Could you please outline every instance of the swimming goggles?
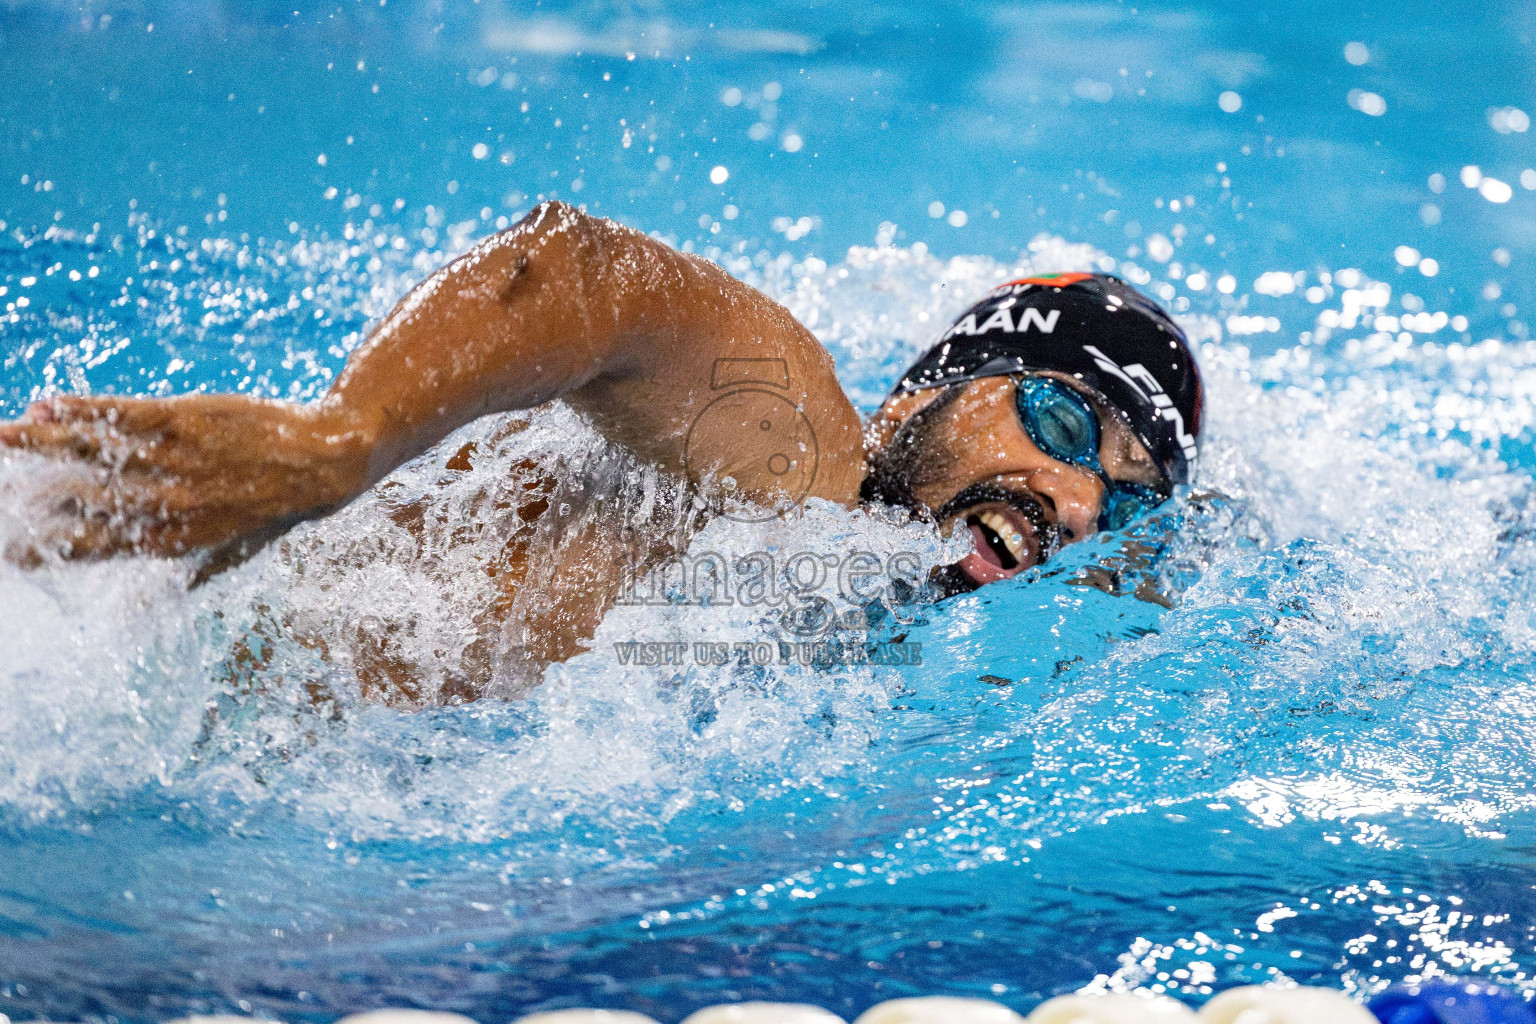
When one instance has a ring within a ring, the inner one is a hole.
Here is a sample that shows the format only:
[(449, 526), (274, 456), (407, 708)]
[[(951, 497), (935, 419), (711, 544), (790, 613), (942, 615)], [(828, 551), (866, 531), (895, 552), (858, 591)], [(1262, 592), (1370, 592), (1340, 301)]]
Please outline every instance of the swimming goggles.
[(1033, 376), (1016, 377), (1016, 407), (1021, 424), (1034, 444), (1050, 458), (1092, 471), (1103, 482), (1106, 493), (1098, 524), (1100, 532), (1116, 531), (1165, 502), (1170, 494), (1166, 491), (1139, 484), (1113, 480), (1105, 471), (1099, 459), (1101, 433), (1099, 417), (1085, 397), (1073, 389), (1052, 378)]

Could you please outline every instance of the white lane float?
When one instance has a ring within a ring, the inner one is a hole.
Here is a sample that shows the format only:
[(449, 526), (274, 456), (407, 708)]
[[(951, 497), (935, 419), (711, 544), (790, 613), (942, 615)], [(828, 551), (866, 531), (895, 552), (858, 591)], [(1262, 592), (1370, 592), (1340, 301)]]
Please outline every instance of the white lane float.
[(919, 997), (892, 1000), (874, 1006), (857, 1018), (854, 1024), (1022, 1024), (1024, 1018), (1005, 1006), (987, 1000), (949, 997)]
[(1203, 1024), (1378, 1024), (1376, 1017), (1362, 1005), (1335, 990), (1305, 987), (1271, 988), (1260, 986), (1245, 986), (1221, 992), (1200, 1008), (1199, 1016)]
[(391, 1008), (362, 1012), (344, 1017), (336, 1024), (477, 1024), (471, 1018), (455, 1013), (405, 1008)]
[(1169, 997), (1153, 993), (1105, 993), (1094, 995), (1066, 995), (1049, 1000), (1034, 1009), (1025, 1020), (1030, 1024), (1200, 1024), (1200, 1018), (1185, 1005)]
[(541, 1012), (518, 1018), (511, 1024), (658, 1024), (654, 1019), (646, 1015), (631, 1011), (595, 1009), (569, 1009), (555, 1011)]
[(703, 1008), (685, 1018), (682, 1024), (846, 1024), (844, 1019), (820, 1007), (808, 1004), (757, 1002), (746, 1002), (734, 1004), (724, 1004)]

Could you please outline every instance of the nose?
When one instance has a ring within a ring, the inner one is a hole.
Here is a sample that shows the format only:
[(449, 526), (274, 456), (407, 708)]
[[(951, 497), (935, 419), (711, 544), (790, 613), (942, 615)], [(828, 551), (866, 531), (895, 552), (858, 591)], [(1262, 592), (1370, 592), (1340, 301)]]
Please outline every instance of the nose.
[(1054, 466), (1030, 474), (1027, 485), (1041, 498), (1042, 502), (1053, 515), (1054, 521), (1061, 534), (1062, 541), (1068, 543), (1083, 539), (1096, 530), (1105, 494), (1103, 483), (1093, 473), (1074, 467)]

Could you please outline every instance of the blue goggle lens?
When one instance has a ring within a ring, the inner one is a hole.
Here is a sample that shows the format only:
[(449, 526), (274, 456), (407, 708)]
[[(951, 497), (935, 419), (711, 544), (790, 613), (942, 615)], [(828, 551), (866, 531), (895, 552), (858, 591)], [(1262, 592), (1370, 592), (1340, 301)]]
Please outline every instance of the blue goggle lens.
[(1048, 379), (1024, 378), (1017, 383), (1016, 402), (1021, 420), (1031, 438), (1048, 455), (1060, 461), (1074, 463), (1097, 462), (1099, 433), (1097, 416), (1084, 399), (1072, 390)]
[(1031, 404), (1036, 429), (1048, 453), (1063, 461), (1076, 462), (1096, 452), (1098, 428), (1092, 411), (1084, 407), (1081, 401), (1052, 389), (1042, 393)]
[(1016, 382), (1016, 404), (1020, 420), (1031, 440), (1047, 455), (1059, 461), (1082, 466), (1096, 474), (1104, 482), (1106, 493), (1098, 529), (1108, 532), (1117, 531), (1162, 504), (1167, 496), (1143, 485), (1117, 482), (1106, 474), (1098, 458), (1100, 432), (1097, 414), (1085, 399), (1075, 391), (1049, 378), (1023, 377)]

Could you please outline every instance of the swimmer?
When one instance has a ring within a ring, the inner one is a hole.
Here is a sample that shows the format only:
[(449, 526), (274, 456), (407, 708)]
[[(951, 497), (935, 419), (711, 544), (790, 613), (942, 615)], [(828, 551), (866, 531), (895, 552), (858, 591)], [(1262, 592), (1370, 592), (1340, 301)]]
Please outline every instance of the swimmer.
[[(829, 353), (786, 309), (714, 264), (562, 203), (549, 201), (432, 275), (405, 297), (354, 352), (325, 397), (305, 405), (233, 394), (192, 394), (168, 398), (57, 396), (36, 402), (16, 421), (0, 424), (0, 444), (67, 466), (29, 521), (26, 546), (6, 553), (13, 561), (205, 552), (210, 566), (235, 562), (301, 521), (324, 516), (374, 487), (395, 469), (480, 417), (564, 401), (612, 443), (711, 499), (780, 510), (816, 497), (850, 508), (866, 501), (901, 506), (949, 531), (969, 530), (975, 550), (940, 574), (947, 591), (966, 590), (1011, 577), (1098, 530), (1116, 529), (1166, 500), (1197, 457), (1203, 400), (1199, 373), (1183, 333), (1154, 303), (1111, 276), (1076, 273), (1028, 278), (998, 286), (964, 313), (906, 373), (866, 424), (842, 392)], [(578, 654), (619, 591), (613, 547), (622, 537), (563, 548), (563, 562), (540, 575), (560, 609), (545, 628), (524, 629), (540, 666)], [(550, 556), (523, 547), (488, 566), (510, 605), (534, 561)], [(553, 515), (548, 502), (529, 501), (523, 516)], [(469, 700), (481, 691), (467, 682), (458, 695)]]

